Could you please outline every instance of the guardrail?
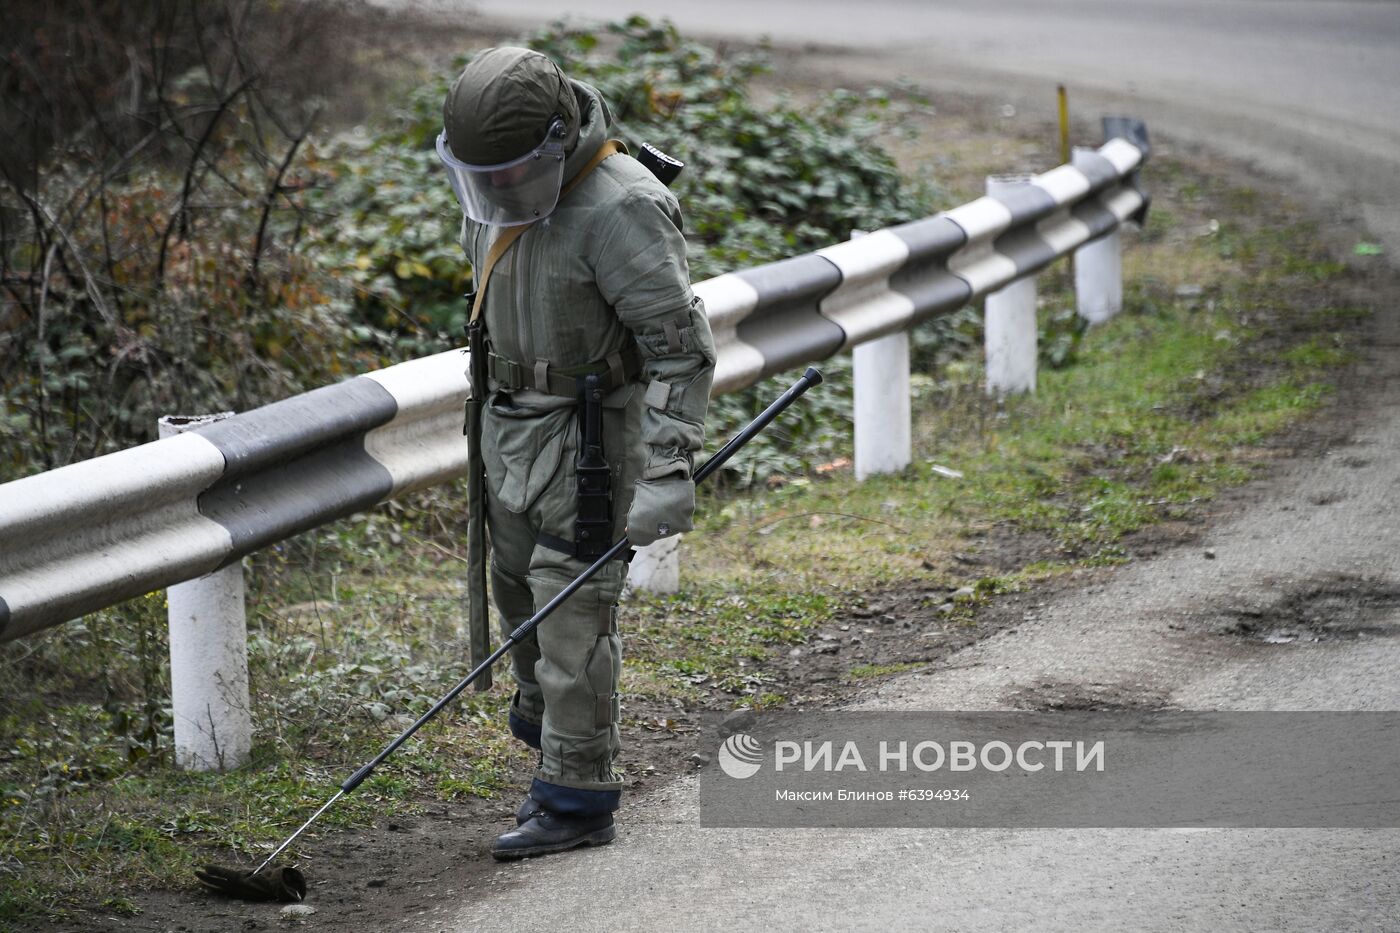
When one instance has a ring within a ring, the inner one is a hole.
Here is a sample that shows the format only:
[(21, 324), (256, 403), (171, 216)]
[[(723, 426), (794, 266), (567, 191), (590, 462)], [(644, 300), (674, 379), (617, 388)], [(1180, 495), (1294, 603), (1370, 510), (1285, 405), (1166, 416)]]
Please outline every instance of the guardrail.
[(714, 384), (716, 394), (746, 387), (759, 379), (830, 356), (845, 349), (956, 310), (1038, 270), (1145, 213), (1148, 201), (1135, 176), (1149, 152), (1142, 124), (1135, 121), (1106, 121), (1110, 140), (1098, 150), (1080, 150), (1074, 164), (1066, 164), (939, 215), (876, 232), (802, 256), (707, 280), (694, 286), (705, 302), (720, 353)]
[[(141, 446), (0, 485), (0, 641), (18, 638), (139, 595), (228, 568), (260, 548), (409, 492), (460, 477), (467, 468), (460, 413), (468, 389), (463, 352), (453, 350), (370, 373), (175, 434)], [(742, 389), (760, 379), (862, 345), (856, 366), (856, 408), (862, 411), (862, 383), (888, 394), (903, 372), (903, 453), (898, 423), (863, 433), (857, 418), (857, 474), (897, 468), (908, 462), (908, 328), (987, 296), (989, 316), (996, 299), (1059, 257), (1096, 253), (1094, 281), (1078, 281), (1081, 314), (1099, 320), (1116, 311), (1117, 231), (1124, 222), (1144, 217), (1149, 201), (1139, 186), (1138, 171), (1149, 154), (1145, 128), (1136, 120), (1106, 117), (1104, 146), (1076, 151), (1074, 161), (1039, 175), (989, 185), (989, 195), (933, 217), (885, 229), (810, 254), (702, 281), (693, 288), (706, 304), (719, 351), (714, 394)], [(1023, 332), (1013, 380), (997, 377), (1010, 350), (994, 343), (989, 319), (989, 391), (1026, 389), (1026, 364), (1034, 381), (1034, 293), (1031, 289), (1028, 365)], [(863, 407), (889, 421), (889, 405)], [(1024, 330), (1025, 290), (1016, 301)]]

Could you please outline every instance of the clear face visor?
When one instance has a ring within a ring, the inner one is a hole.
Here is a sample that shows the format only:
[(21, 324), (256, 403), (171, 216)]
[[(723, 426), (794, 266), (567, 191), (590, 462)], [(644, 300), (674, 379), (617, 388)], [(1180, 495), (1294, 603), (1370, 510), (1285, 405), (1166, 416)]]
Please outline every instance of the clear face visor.
[(562, 133), (555, 135), (563, 122), (557, 122), (539, 146), (517, 159), (496, 165), (470, 165), (457, 160), (449, 149), (445, 130), (437, 137), (436, 148), (440, 159), (448, 171), (450, 182), (464, 213), (474, 221), (493, 226), (513, 226), (532, 222), (549, 215), (557, 204), (563, 181), (565, 155)]

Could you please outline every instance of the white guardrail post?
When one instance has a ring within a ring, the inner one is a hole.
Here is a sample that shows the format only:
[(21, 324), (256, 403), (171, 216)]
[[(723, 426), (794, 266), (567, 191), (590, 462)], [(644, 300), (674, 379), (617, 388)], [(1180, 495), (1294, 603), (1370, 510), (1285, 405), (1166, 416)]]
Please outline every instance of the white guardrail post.
[(858, 481), (876, 474), (897, 473), (910, 464), (912, 455), (911, 422), (910, 345), (908, 331), (902, 331), (853, 347), (855, 476)]
[[(1122, 253), (1120, 227), (1116, 225), (1110, 232), (1085, 244), (1074, 253), (1074, 273), (1078, 315), (1091, 324), (1101, 324), (1116, 316), (1123, 308)], [(1094, 148), (1075, 147), (1072, 152), (1072, 166), (1079, 167), (1089, 164), (1098, 158)]]
[[(251, 754), (252, 727), (249, 694), (244, 577), (240, 560), (231, 565), (167, 589), (172, 704), (176, 767), (198, 771), (224, 771), (246, 764)], [(159, 437), (164, 438), (229, 417), (232, 412), (199, 417), (167, 416), (159, 419)]]
[[(1035, 392), (1037, 370), (1037, 330), (1036, 307), (1037, 293), (1035, 276), (1026, 276), (985, 297), (985, 313), (986, 391), (988, 395), (1000, 396), (1010, 394)], [(1023, 174), (987, 176), (986, 194), (993, 197), (1026, 184), (1034, 176)]]
[(673, 594), (680, 590), (679, 553), (682, 535), (674, 535), (637, 549), (628, 570), (627, 585), (634, 589), (663, 594)]
[[(910, 361), (909, 332), (900, 331), (857, 345), (853, 349), (853, 389), (854, 467), (857, 482), (875, 474), (896, 473), (908, 466), (912, 458)], [(866, 231), (852, 231), (851, 240), (864, 236)]]

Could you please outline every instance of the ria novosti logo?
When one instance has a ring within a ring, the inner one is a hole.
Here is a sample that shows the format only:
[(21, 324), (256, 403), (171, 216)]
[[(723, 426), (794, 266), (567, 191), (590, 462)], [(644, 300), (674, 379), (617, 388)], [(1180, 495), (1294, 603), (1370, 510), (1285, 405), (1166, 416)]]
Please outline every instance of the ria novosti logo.
[[(911, 742), (880, 740), (875, 748), (865, 747), (858, 741), (774, 741), (773, 772), (896, 772), (966, 772), (980, 770), (995, 773), (1015, 768), (1024, 772), (1105, 771), (1106, 742), (1077, 740), (1023, 741), (1015, 745), (998, 740), (980, 742), (965, 740)], [(722, 743), (718, 755), (719, 768), (732, 779), (748, 779), (761, 770), (764, 758), (762, 743), (747, 733), (733, 733)]]
[(735, 733), (727, 738), (721, 746), (718, 755), (718, 762), (724, 773), (731, 778), (744, 779), (751, 777), (760, 770), (762, 761), (762, 748), (759, 742), (750, 735), (743, 733)]

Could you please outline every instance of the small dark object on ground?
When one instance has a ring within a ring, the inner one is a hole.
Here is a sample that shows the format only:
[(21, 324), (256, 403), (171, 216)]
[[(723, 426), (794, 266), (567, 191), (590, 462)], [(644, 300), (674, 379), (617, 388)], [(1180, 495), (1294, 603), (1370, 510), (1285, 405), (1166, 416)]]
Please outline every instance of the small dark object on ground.
[(279, 901), (287, 903), (295, 903), (304, 900), (307, 892), (306, 882), (301, 872), (295, 868), (289, 867), (277, 868), (262, 874), (210, 865), (196, 871), (196, 876), (200, 882), (212, 891), (229, 896), (252, 901)]

